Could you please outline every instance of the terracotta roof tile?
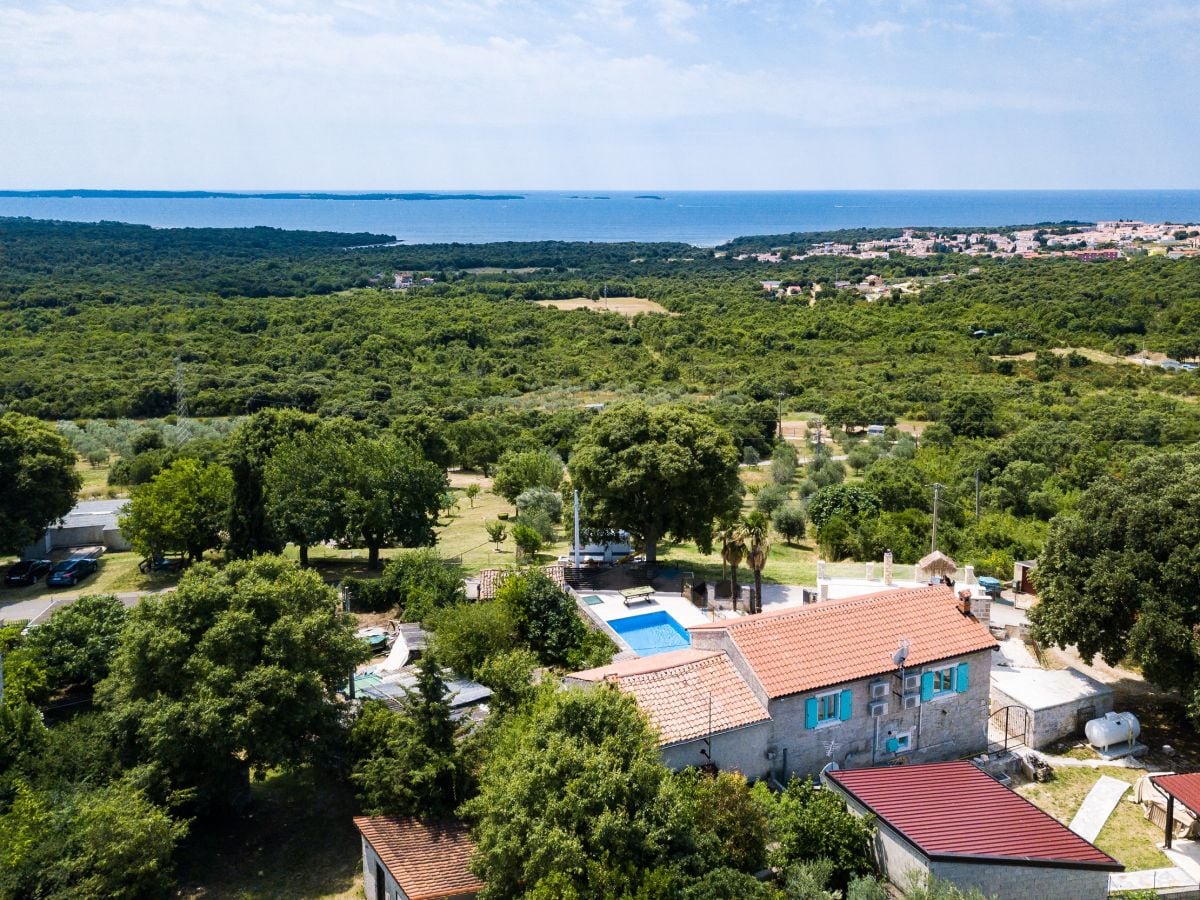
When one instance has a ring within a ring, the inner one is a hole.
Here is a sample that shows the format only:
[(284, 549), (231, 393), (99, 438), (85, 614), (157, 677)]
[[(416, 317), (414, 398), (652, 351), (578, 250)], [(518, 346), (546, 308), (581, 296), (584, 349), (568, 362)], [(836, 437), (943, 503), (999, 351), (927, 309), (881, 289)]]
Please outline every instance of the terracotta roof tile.
[(481, 891), (485, 885), (469, 871), (469, 864), (476, 846), (462, 823), (426, 823), (411, 817), (371, 816), (354, 818), (354, 823), (410, 900), (435, 900)]
[(725, 631), (761, 683), (768, 697), (775, 698), (890, 672), (896, 668), (891, 659), (903, 640), (908, 642), (907, 666), (917, 666), (998, 646), (995, 640), (979, 622), (960, 613), (953, 590), (946, 586), (906, 589), (797, 607), (691, 627), (693, 637)]
[(725, 653), (682, 650), (660, 656), (676, 658), (672, 664), (655, 663), (657, 656), (629, 661), (576, 674), (570, 677), (604, 681), (605, 675), (594, 675), (609, 670), (619, 689), (633, 696), (659, 733), (661, 744), (671, 744), (767, 720), (769, 715)]
[(570, 679), (593, 682), (600, 681), (613, 676), (623, 677), (656, 672), (682, 664), (698, 661), (722, 654), (720, 650), (699, 650), (690, 647), (644, 657), (637, 657), (616, 661), (604, 666), (572, 673), (566, 677)]
[[(512, 570), (492, 568), (483, 569), (478, 573), (479, 587), (478, 599), (483, 600), (489, 600), (494, 599), (501, 584)], [(553, 564), (543, 567), (542, 571), (560, 588), (566, 589), (565, 571), (562, 565)]]
[(1024, 798), (999, 783), (968, 761), (828, 772), (834, 784), (849, 793), (885, 823), (931, 858), (973, 858), (1020, 863), (1032, 860), (1078, 867), (1121, 870), (1125, 867)]

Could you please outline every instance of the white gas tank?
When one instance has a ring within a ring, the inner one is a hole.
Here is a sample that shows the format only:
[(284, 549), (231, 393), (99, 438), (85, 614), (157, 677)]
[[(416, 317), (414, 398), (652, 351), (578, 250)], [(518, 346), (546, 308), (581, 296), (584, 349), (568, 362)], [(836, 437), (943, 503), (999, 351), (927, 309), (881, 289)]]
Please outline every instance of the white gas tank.
[(1085, 725), (1085, 734), (1090, 744), (1101, 749), (1106, 749), (1112, 745), (1136, 741), (1140, 733), (1140, 725), (1135, 715), (1128, 712), (1107, 712), (1105, 716), (1091, 720)]

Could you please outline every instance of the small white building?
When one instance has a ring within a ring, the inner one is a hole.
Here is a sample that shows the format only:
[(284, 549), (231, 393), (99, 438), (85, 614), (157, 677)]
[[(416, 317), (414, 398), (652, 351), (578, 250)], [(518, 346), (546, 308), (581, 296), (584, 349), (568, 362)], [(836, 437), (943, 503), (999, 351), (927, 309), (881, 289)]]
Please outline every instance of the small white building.
[(54, 550), (85, 546), (102, 546), (107, 550), (116, 552), (128, 550), (132, 547), (118, 527), (118, 518), (128, 503), (128, 499), (81, 501), (58, 523), (49, 527), (40, 539), (22, 552), (24, 557), (43, 556)]

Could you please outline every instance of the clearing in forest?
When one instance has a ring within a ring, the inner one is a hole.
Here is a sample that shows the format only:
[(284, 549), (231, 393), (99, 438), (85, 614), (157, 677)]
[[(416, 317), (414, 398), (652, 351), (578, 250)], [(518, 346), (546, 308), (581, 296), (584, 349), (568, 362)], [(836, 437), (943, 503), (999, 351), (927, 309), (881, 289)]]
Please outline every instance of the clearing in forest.
[(535, 301), (537, 305), (564, 310), (586, 309), (594, 311), (611, 312), (630, 317), (645, 313), (669, 315), (679, 315), (669, 311), (658, 303), (647, 299), (634, 297), (611, 297), (594, 300), (582, 297), (568, 299)]

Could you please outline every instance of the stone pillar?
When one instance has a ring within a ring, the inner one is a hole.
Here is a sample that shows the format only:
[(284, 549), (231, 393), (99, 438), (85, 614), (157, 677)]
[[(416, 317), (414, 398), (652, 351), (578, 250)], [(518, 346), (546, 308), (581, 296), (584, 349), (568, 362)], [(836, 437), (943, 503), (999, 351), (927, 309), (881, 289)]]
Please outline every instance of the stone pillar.
[(874, 579), (874, 562), (866, 562), (866, 580), (871, 581)]
[(963, 583), (966, 585), (971, 585), (975, 583), (975, 577), (973, 565), (966, 565), (964, 572)]
[(818, 583), (826, 578), (826, 567), (825, 560), (821, 559), (817, 559), (817, 577)]
[(818, 587), (818, 599), (821, 601), (825, 601), (829, 599), (829, 586), (828, 582), (821, 582)]
[(893, 585), (893, 554), (891, 550), (885, 550), (883, 562), (883, 578), (886, 585)]

